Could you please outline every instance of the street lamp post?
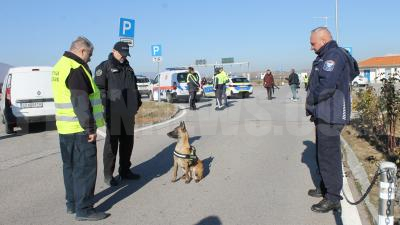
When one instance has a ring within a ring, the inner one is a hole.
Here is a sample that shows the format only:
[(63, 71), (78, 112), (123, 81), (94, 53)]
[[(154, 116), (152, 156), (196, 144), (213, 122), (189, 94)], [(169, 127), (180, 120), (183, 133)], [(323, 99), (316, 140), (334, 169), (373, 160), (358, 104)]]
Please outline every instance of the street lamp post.
[(335, 15), (336, 25), (336, 42), (339, 43), (339, 33), (338, 18), (338, 0), (336, 0), (336, 8), (335, 13), (336, 11)]

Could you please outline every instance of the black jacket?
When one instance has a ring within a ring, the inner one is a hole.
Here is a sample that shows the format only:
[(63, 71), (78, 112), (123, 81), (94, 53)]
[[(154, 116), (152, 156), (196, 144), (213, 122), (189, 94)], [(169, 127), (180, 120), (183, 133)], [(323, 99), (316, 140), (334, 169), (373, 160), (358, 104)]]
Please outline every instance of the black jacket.
[(140, 94), (137, 87), (137, 80), (133, 70), (126, 59), (125, 62), (121, 63), (115, 59), (110, 52), (108, 59), (96, 67), (95, 78), (95, 82), (100, 90), (103, 105), (105, 109), (105, 117), (107, 128), (111, 130), (112, 133), (117, 134), (121, 131), (121, 124), (126, 129), (124, 129), (127, 134), (133, 134), (134, 117), (142, 103)]
[(294, 84), (299, 85), (300, 83), (298, 74), (295, 73), (291, 73), (289, 76), (288, 80), (287, 78), (289, 85), (290, 85)]
[(349, 85), (354, 73), (356, 63), (339, 47), (335, 41), (330, 41), (317, 52), (317, 56), (313, 63), (312, 70), (309, 79), (309, 88), (306, 101), (306, 114), (311, 115), (314, 119), (321, 120), (326, 123), (333, 124), (348, 124), (350, 121), (351, 106), (350, 97), (350, 89)]

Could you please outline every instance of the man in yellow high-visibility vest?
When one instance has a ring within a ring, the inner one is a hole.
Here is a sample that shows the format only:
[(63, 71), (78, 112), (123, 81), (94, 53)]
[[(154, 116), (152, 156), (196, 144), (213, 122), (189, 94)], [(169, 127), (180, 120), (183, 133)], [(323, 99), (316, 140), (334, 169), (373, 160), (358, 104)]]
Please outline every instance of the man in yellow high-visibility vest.
[(64, 182), (66, 193), (66, 198), (67, 214), (76, 214), (75, 220), (85, 220), (94, 221), (106, 218), (109, 214), (102, 212), (97, 212), (93, 207), (93, 201), (97, 172), (97, 158), (96, 135), (96, 128), (104, 125), (103, 112), (103, 108), (100, 97), (100, 93), (96, 85), (93, 81), (90, 70), (87, 64), (90, 60), (94, 48), (92, 43), (84, 37), (78, 37), (71, 45), (70, 50), (65, 52), (64, 54), (54, 67), (51, 79), (56, 111), (56, 123), (59, 136), (61, 155), (63, 163), (63, 170)]

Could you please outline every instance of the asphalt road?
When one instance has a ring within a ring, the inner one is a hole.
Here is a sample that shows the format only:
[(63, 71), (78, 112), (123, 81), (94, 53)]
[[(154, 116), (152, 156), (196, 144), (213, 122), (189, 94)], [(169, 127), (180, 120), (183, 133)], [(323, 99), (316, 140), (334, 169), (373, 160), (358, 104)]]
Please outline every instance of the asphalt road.
[[(105, 220), (94, 223), (76, 222), (73, 215), (66, 215), (61, 157), (59, 153), (58, 136), (53, 126), (41, 127), (34, 127), (29, 134), (19, 131), (17, 135), (8, 136), (4, 134), (4, 126), (0, 125), (0, 224), (149, 224), (154, 225), (221, 224), (322, 225), (346, 224), (340, 216), (331, 213), (318, 214), (311, 211), (310, 206), (320, 200), (306, 196), (309, 189), (314, 187), (311, 175), (315, 173), (315, 155), (313, 126), (304, 115), (304, 90), (300, 90), (301, 101), (297, 102), (290, 101), (290, 92), (288, 86), (276, 91), (276, 98), (270, 101), (266, 100), (266, 90), (256, 87), (253, 97), (245, 99), (230, 99), (230, 106), (223, 111), (214, 111), (215, 99), (205, 99), (198, 103), (199, 110), (193, 111), (183, 110), (176, 120), (157, 126), (141, 129), (136, 132), (134, 149), (132, 157), (132, 170), (143, 175), (139, 181), (125, 182), (117, 188), (109, 188), (103, 183), (102, 170), (102, 150), (105, 139), (99, 135), (98, 146), (98, 176), (96, 188), (96, 207), (112, 214)], [(165, 134), (178, 125), (180, 121), (185, 121), (190, 137), (191, 143), (196, 147), (198, 156), (204, 161), (206, 177), (199, 183), (185, 184), (182, 180), (171, 184), (172, 170), (172, 153), (176, 142)], [(183, 108), (187, 108), (187, 103), (177, 103)]]

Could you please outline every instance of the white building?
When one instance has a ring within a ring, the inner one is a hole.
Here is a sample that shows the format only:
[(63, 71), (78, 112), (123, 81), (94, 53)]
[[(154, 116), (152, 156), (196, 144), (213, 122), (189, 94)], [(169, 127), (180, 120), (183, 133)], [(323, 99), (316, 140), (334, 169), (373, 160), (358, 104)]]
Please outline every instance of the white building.
[(391, 75), (398, 74), (399, 77), (400, 75), (400, 54), (395, 56), (374, 57), (363, 61), (360, 61), (359, 64), (360, 74), (367, 78), (368, 79), (370, 83), (380, 83), (382, 78), (386, 78), (386, 79)]

